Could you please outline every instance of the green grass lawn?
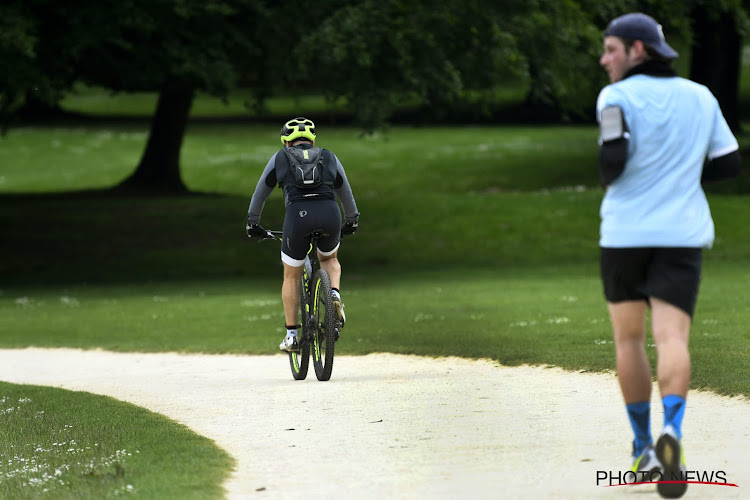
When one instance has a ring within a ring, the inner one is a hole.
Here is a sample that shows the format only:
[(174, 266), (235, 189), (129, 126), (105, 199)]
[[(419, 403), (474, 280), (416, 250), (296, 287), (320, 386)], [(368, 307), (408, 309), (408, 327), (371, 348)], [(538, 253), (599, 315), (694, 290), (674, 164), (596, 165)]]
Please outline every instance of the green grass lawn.
[[(81, 86), (75, 89), (61, 101), (61, 107), (66, 110), (96, 116), (139, 117), (149, 117), (156, 108), (158, 94), (150, 92), (122, 93), (113, 93), (106, 89)], [(254, 98), (250, 92), (245, 90), (238, 90), (233, 92), (225, 99), (203, 94), (197, 95), (190, 114), (199, 117), (245, 117), (257, 115), (257, 111), (254, 107)], [(273, 115), (288, 112), (290, 105), (309, 114), (334, 113), (344, 111), (344, 100), (329, 102), (321, 95), (309, 95), (311, 96), (271, 97), (264, 104), (266, 113)]]
[[(268, 119), (272, 117), (314, 116), (318, 118), (339, 118), (348, 116), (350, 112), (346, 98), (330, 100), (321, 95), (276, 95), (268, 97), (259, 109), (252, 93), (244, 88), (231, 91), (224, 99), (202, 93), (196, 94), (191, 111), (191, 118), (241, 118)], [(103, 88), (78, 85), (59, 102), (62, 109), (69, 112), (98, 117), (112, 117), (149, 118), (156, 108), (158, 96), (155, 92), (115, 93)], [(471, 91), (466, 97), (462, 107), (476, 113), (479, 109), (479, 101), (499, 107), (515, 105), (523, 100), (528, 90), (528, 82), (521, 79), (516, 82), (504, 81), (502, 85), (491, 89), (485, 89), (481, 92)], [(401, 95), (396, 99), (400, 104), (399, 112), (408, 112), (419, 108), (421, 101), (417, 95)]]
[[(551, 364), (574, 370), (613, 370), (611, 331), (598, 276), (598, 209), (603, 191), (597, 187), (595, 160), (596, 129), (584, 126), (488, 127), (392, 128), (390, 132), (362, 138), (355, 129), (331, 127), (319, 130), (320, 145), (336, 152), (346, 167), (362, 215), (359, 234), (342, 241), (343, 291), (349, 319), (337, 354), (383, 352), (491, 358), (508, 365)], [(114, 185), (132, 172), (146, 141), (146, 129), (137, 125), (111, 125), (101, 128), (12, 128), (0, 144), (0, 347), (56, 346), (120, 350), (266, 354), (277, 352), (283, 321), (280, 294), (281, 270), (277, 243), (249, 241), (244, 234), (245, 215), (252, 191), (269, 156), (280, 147), (277, 127), (191, 124), (182, 155), (183, 177), (194, 195), (140, 198), (94, 191)], [(142, 498), (180, 497), (180, 492), (159, 490), (149, 466), (164, 474), (164, 482), (180, 483), (180, 472), (155, 461), (157, 456), (177, 457), (177, 450), (166, 450), (144, 429), (161, 428), (188, 443), (184, 453), (210, 465), (196, 479), (208, 498), (221, 496), (219, 486), (229, 466), (229, 458), (188, 431), (127, 404), (49, 388), (30, 388), (0, 383), (0, 396), (9, 408), (24, 398), (35, 402), (24, 411), (53, 413), (55, 422), (25, 428), (19, 420), (5, 420), (21, 442), (45, 441), (42, 432), (82, 417), (67, 410), (82, 403), (126, 434), (96, 437), (108, 450), (91, 457), (104, 462), (117, 450), (138, 451), (94, 472), (95, 481), (71, 479), (77, 498), (94, 498), (133, 486)], [(718, 235), (714, 249), (706, 253), (704, 277), (692, 333), (693, 385), (722, 393), (750, 395), (745, 275), (750, 259), (750, 233), (742, 191), (741, 179), (709, 193)], [(262, 224), (280, 229), (284, 207), (278, 190), (266, 204)], [(73, 463), (65, 455), (50, 458), (50, 463)], [(11, 483), (25, 494), (23, 479)], [(10, 470), (0, 459), (0, 475)], [(3, 458), (14, 450), (0, 448)]]
[[(353, 323), (380, 324), (385, 333), (363, 331), (355, 344), (342, 344), (342, 352), (362, 353), (376, 351), (491, 357), (505, 363), (549, 363), (571, 368), (612, 369), (611, 357), (602, 358), (601, 347), (581, 348), (610, 336), (598, 278), (598, 207), (603, 193), (597, 186), (592, 154), (596, 132), (590, 127), (510, 127), (396, 128), (389, 134), (360, 138), (355, 129), (335, 128), (321, 132), (321, 144), (337, 152), (346, 167), (362, 214), (360, 233), (342, 242), (343, 288)], [(283, 325), (278, 291), (281, 273), (277, 243), (248, 241), (244, 234), (244, 219), (251, 192), (268, 157), (277, 149), (277, 131), (258, 126), (200, 125), (190, 128), (183, 153), (183, 176), (196, 195), (141, 198), (123, 196), (42, 194), (57, 190), (79, 190), (109, 186), (128, 174), (146, 137), (130, 126), (87, 131), (53, 128), (11, 130), (0, 149), (5, 192), (40, 192), (37, 196), (0, 196), (0, 221), (7, 244), (1, 245), (0, 346), (55, 345), (133, 350), (271, 353)], [(721, 292), (732, 288), (750, 258), (750, 231), (743, 219), (745, 196), (709, 194), (717, 229), (716, 248), (706, 253), (706, 281), (713, 279), (711, 265), (722, 271), (726, 282), (701, 293), (699, 308), (721, 294), (720, 303), (730, 303), (735, 296)], [(267, 203), (262, 222), (266, 227), (280, 229), (284, 207), (278, 189)], [(695, 382), (721, 392), (750, 394), (750, 385), (726, 386), (697, 370)], [(739, 326), (722, 334), (744, 343), (748, 334)], [(199, 333), (209, 324), (215, 325), (216, 337), (201, 341)], [(571, 323), (554, 324), (554, 318), (567, 318), (578, 309), (582, 314)], [(374, 321), (384, 306), (388, 321)], [(264, 311), (253, 311), (257, 303), (265, 304)]]
[[(362, 137), (357, 129), (339, 127), (319, 128), (317, 144), (336, 152), (344, 165), (351, 182), (358, 188), (358, 198), (409, 195), (416, 185), (428, 193), (491, 193), (499, 191), (527, 190), (579, 185), (596, 186), (597, 180), (595, 157), (590, 153), (598, 135), (594, 127), (465, 127), (426, 128), (394, 127), (388, 132)], [(146, 125), (113, 125), (102, 128), (50, 128), (28, 127), (10, 130), (0, 143), (0, 192), (48, 192), (103, 188), (119, 182), (132, 172), (145, 146), (148, 130)], [(183, 181), (194, 191), (250, 196), (269, 157), (281, 147), (276, 127), (257, 125), (208, 125), (194, 124), (189, 127), (182, 150)]]
[(102, 396), (35, 386), (22, 386), (0, 382), (0, 497), (8, 499), (61, 498), (100, 500), (105, 498), (128, 497), (159, 499), (173, 498), (190, 499), (221, 498), (221, 482), (235, 461), (211, 441), (166, 418), (130, 404)]

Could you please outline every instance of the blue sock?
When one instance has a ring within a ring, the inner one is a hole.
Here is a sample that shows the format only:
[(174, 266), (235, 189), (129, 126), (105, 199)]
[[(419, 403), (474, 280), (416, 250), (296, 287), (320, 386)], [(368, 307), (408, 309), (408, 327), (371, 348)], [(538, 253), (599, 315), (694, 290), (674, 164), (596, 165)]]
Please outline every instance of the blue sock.
[(626, 405), (627, 412), (630, 420), (631, 426), (635, 435), (634, 446), (634, 457), (639, 456), (647, 446), (653, 442), (650, 427), (650, 402), (645, 402), (631, 403)]
[(686, 400), (680, 396), (676, 395), (667, 395), (662, 400), (664, 408), (664, 426), (671, 425), (675, 430), (680, 440), (682, 436), (681, 430), (681, 426), (685, 410)]

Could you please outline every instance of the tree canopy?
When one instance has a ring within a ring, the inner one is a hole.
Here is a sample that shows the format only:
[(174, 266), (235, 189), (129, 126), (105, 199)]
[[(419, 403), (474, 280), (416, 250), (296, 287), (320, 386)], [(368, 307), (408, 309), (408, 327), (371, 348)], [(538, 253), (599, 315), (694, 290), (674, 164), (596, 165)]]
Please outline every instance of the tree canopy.
[(615, 0), (606, 3), (589, 0), (473, 0), (430, 2), (423, 0), (319, 0), (312, 9), (262, 0), (103, 0), (93, 3), (82, 0), (7, 0), (0, 5), (0, 112), (5, 124), (14, 111), (33, 101), (54, 105), (79, 82), (107, 88), (115, 92), (152, 91), (160, 93), (148, 143), (136, 172), (125, 183), (131, 186), (184, 190), (179, 173), (179, 152), (193, 97), (197, 90), (221, 97), (237, 87), (252, 89), (259, 102), (273, 93), (318, 92), (332, 98), (345, 97), (355, 119), (366, 131), (386, 123), (403, 103), (414, 103), (435, 115), (469, 99), (488, 104), (497, 87), (521, 81), (528, 87), (527, 105), (554, 111), (557, 116), (590, 115), (597, 93), (607, 78), (598, 65), (603, 29), (609, 20), (627, 11), (646, 11), (663, 24), (671, 42), (673, 36), (692, 52), (691, 75), (714, 90), (728, 113), (736, 96), (741, 42), (747, 28), (747, 0)]

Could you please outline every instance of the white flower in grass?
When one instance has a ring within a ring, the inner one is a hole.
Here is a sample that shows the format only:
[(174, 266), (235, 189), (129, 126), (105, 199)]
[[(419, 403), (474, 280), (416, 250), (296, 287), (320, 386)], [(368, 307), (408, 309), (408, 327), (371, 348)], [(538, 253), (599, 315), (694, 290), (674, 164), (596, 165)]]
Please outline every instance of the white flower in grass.
[(278, 304), (278, 300), (260, 299), (256, 299), (254, 300), (244, 300), (241, 305), (244, 307), (261, 307), (274, 306)]
[(23, 296), (25, 297), (20, 297), (15, 299), (15, 303), (22, 306), (27, 306), (31, 304), (31, 299), (30, 301), (29, 297)]
[(64, 305), (66, 305), (72, 307), (77, 307), (81, 304), (80, 303), (77, 298), (73, 297), (66, 296), (62, 296), (61, 298), (60, 296), (60, 302)]
[(547, 195), (554, 192), (574, 192), (579, 193), (584, 192), (588, 189), (583, 185), (577, 185), (575, 186), (564, 186), (556, 188), (550, 189), (542, 189), (535, 192), (542, 194)]
[(145, 133), (131, 132), (121, 132), (116, 135), (120, 140), (124, 140), (141, 141), (146, 139), (147, 137)]

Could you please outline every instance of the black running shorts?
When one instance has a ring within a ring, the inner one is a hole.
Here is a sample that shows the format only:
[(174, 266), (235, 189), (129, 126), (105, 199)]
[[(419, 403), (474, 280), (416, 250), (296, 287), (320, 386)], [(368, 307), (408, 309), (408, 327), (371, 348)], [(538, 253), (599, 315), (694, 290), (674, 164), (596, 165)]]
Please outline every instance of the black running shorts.
[(606, 300), (613, 303), (631, 300), (646, 300), (650, 297), (655, 297), (682, 309), (692, 317), (695, 309), (701, 275), (702, 257), (702, 250), (698, 248), (601, 248), (600, 269)]
[(329, 235), (318, 239), (318, 250), (324, 255), (333, 253), (338, 247), (340, 239), (341, 223), (341, 213), (338, 203), (334, 200), (304, 200), (291, 203), (287, 206), (283, 229), (281, 253), (282, 261), (294, 267), (302, 266), (310, 246), (311, 238), (310, 233), (316, 230), (321, 230)]

